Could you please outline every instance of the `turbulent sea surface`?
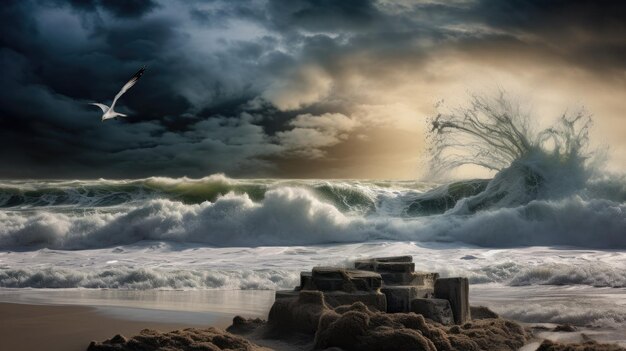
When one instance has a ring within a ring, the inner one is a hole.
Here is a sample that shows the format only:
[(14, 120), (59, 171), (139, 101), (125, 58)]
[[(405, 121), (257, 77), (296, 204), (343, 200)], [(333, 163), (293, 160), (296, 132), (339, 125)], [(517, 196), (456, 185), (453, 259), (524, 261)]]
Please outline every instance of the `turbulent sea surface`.
[[(353, 259), (378, 255), (413, 255), (418, 270), (439, 272), (444, 276), (468, 276), (475, 291), (483, 291), (480, 296), (488, 296), (494, 292), (501, 297), (486, 302), (504, 314), (525, 321), (575, 322), (583, 325), (626, 326), (626, 304), (626, 182), (618, 178), (597, 180), (576, 194), (557, 199), (536, 199), (524, 204), (503, 206), (491, 205), (470, 213), (464, 203), (488, 190), (488, 180), (474, 180), (441, 185), (409, 181), (230, 179), (221, 174), (199, 179), (152, 178), (135, 180), (51, 181), (3, 181), (0, 186), (0, 288), (23, 288), (194, 289), (288, 289), (298, 284), (300, 271), (327, 264), (348, 265)], [(555, 313), (544, 305), (555, 307), (571, 298), (527, 305), (522, 300), (498, 304), (501, 298), (525, 291), (524, 296), (543, 295), (549, 286), (560, 288), (581, 298), (604, 293), (601, 303), (570, 306), (569, 315)]]
[[(27, 287), (232, 288), (290, 286), (296, 279), (278, 271), (297, 265), (303, 268), (326, 260), (337, 261), (373, 254), (379, 249), (389, 254), (388, 245), (399, 251), (425, 255), (416, 262), (423, 269), (458, 269), (454, 274), (469, 274), (475, 283), (502, 282), (513, 285), (542, 284), (581, 284), (616, 287), (626, 287), (626, 273), (615, 265), (623, 263), (626, 246), (626, 184), (621, 179), (596, 183), (582, 195), (577, 194), (556, 200), (534, 200), (524, 205), (490, 208), (473, 213), (457, 212), (463, 201), (484, 191), (487, 181), (475, 180), (440, 186), (412, 181), (240, 180), (215, 175), (200, 179), (153, 178), (137, 180), (55, 181), (5, 181), (0, 184), (0, 246), (2, 250), (0, 284), (6, 287)], [(194, 264), (216, 267), (223, 261), (232, 269), (276, 268), (276, 274), (266, 269), (250, 280), (230, 275), (192, 269)], [(444, 252), (455, 253), (462, 264), (453, 268), (446, 263), (450, 258)], [(17, 267), (18, 259), (29, 260), (30, 266)], [(182, 269), (176, 275), (171, 269)]]
[[(37, 288), (144, 290), (269, 289), (293, 288), (299, 281), (299, 272), (320, 265), (349, 265), (353, 259), (375, 256), (413, 255), (417, 270), (438, 272), (443, 276), (469, 276), (473, 302), (488, 305), (504, 316), (527, 322), (571, 323), (589, 327), (607, 328), (615, 334), (604, 339), (626, 341), (626, 177), (602, 173), (589, 162), (590, 157), (584, 153), (588, 124), (580, 115), (573, 119), (562, 119), (559, 125), (534, 134), (525, 130), (526, 123), (489, 110), (485, 119), (470, 120), (440, 115), (432, 124), (441, 137), (435, 155), (441, 165), (473, 162), (497, 171), (493, 179), (475, 179), (442, 184), (406, 181), (238, 179), (218, 174), (198, 179), (156, 177), (132, 180), (0, 180), (0, 288), (15, 290)], [(482, 158), (445, 153), (449, 145), (466, 145)]]

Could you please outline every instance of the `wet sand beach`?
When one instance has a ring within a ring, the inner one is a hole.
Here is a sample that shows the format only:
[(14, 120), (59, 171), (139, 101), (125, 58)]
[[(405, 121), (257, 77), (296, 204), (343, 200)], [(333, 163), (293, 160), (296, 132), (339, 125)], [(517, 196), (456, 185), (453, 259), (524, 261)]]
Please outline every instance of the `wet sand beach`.
[(91, 340), (103, 340), (111, 337), (116, 334), (131, 335), (137, 334), (140, 330), (148, 328), (164, 331), (196, 326), (192, 324), (143, 321), (133, 321), (109, 316), (93, 307), (81, 306), (46, 305), (35, 305), (8, 303), (0, 303), (0, 348), (4, 350), (18, 350), (27, 351), (34, 350), (84, 351)]
[(0, 349), (7, 350), (33, 351), (46, 350), (72, 351), (85, 350), (92, 340), (101, 341), (118, 334), (129, 336), (136, 335), (141, 329), (155, 329), (163, 332), (190, 327), (202, 328), (211, 326), (225, 329), (231, 323), (234, 316), (240, 314), (252, 317), (265, 317), (273, 298), (273, 293), (266, 291), (243, 292), (239, 291), (147, 291), (77, 290), (24, 290), (0, 289)]

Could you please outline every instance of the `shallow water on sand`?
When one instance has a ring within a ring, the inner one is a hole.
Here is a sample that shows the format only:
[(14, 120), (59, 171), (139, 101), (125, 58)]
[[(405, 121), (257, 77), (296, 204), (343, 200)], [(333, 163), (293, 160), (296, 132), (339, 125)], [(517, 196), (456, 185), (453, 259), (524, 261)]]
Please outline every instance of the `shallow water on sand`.
[[(0, 302), (31, 304), (75, 305), (96, 307), (104, 315), (121, 319), (135, 321), (176, 323), (203, 326), (217, 326), (225, 328), (236, 314), (251, 318), (259, 317), (265, 319), (274, 299), (274, 290), (149, 290), (145, 291), (93, 289), (12, 289), (2, 288), (0, 292)], [(581, 286), (535, 286), (513, 287), (495, 283), (470, 285), (470, 304), (487, 306), (504, 317), (516, 320), (528, 325), (541, 325), (547, 329), (535, 332), (537, 337), (568, 342), (580, 342), (584, 335), (603, 342), (615, 342), (626, 347), (626, 288), (596, 288)], [(556, 324), (572, 323), (578, 327), (575, 333), (556, 333), (550, 331)]]
[(142, 291), (132, 290), (70, 289), (0, 289), (0, 302), (28, 304), (57, 305), (74, 305), (96, 307), (100, 313), (114, 317), (127, 320), (175, 323), (225, 327), (231, 324), (232, 318), (236, 315), (242, 315), (252, 318), (266, 318), (274, 298), (274, 291), (262, 290), (213, 290), (171, 291), (153, 290)]
[[(475, 305), (485, 305), (506, 318), (511, 319), (530, 325), (543, 325), (547, 330), (535, 332), (537, 337), (566, 342), (583, 342), (583, 334), (597, 341), (614, 342), (626, 347), (626, 288), (597, 288), (586, 286), (551, 286), (539, 285), (518, 287), (504, 286), (499, 284), (470, 285), (470, 304)], [(550, 332), (557, 324), (573, 324), (578, 330), (574, 333)]]

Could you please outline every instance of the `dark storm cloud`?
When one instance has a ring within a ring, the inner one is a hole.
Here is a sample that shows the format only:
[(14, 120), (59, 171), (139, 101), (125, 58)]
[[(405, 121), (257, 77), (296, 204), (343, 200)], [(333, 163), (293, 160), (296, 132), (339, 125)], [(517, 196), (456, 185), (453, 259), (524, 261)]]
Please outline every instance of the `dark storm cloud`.
[[(139, 17), (149, 12), (158, 6), (156, 2), (152, 0), (69, 0), (68, 2), (73, 8), (85, 11), (95, 11), (101, 8), (114, 15), (120, 17)], [(63, 0), (58, 3), (63, 4)]]
[[(264, 12), (260, 9), (259, 5), (252, 0), (241, 0), (230, 2), (208, 1), (200, 1), (190, 5), (189, 13), (191, 19), (199, 24), (204, 26), (228, 28), (229, 21), (238, 19), (249, 20), (253, 20), (263, 22), (266, 20)], [(216, 4), (216, 6), (206, 8), (201, 5), (210, 4)]]
[[(608, 72), (623, 71), (625, 63), (624, 3), (620, 2), (525, 1), (393, 2), (312, 0), (276, 1), (195, 1), (34, 0), (4, 2), (0, 10), (0, 71), (3, 89), (0, 99), (0, 161), (4, 166), (0, 171), (0, 177), (132, 177), (153, 175), (200, 176), (214, 172), (226, 172), (233, 175), (283, 175), (290, 158), (323, 158), (329, 148), (341, 144), (365, 125), (351, 119), (350, 111), (358, 102), (352, 100), (343, 83), (354, 76), (385, 79), (386, 75), (403, 69), (415, 69), (436, 58), (440, 50), (499, 52), (505, 56), (529, 52), (541, 58), (566, 62), (586, 69)], [(120, 100), (119, 110), (132, 116), (126, 121), (100, 123), (98, 109), (86, 103), (93, 101), (109, 103), (122, 84), (144, 63), (149, 67), (139, 83)]]
[[(540, 0), (513, 0), (509, 1), (489, 0), (479, 0), (474, 2), (460, 3), (456, 6), (439, 3), (430, 3), (417, 7), (417, 11), (429, 13), (438, 20), (447, 23), (465, 26), (474, 25), (482, 25), (492, 30), (495, 37), (481, 35), (468, 38), (470, 42), (478, 43), (482, 45), (504, 40), (506, 44), (514, 44), (518, 49), (537, 50), (546, 55), (553, 55), (564, 61), (583, 66), (590, 70), (607, 71), (622, 70), (626, 67), (626, 42), (624, 38), (626, 34), (626, 1), (604, 1), (584, 0), (580, 1), (556, 0), (552, 1)], [(512, 48), (508, 46), (505, 50)]]
[(588, 0), (578, 1), (556, 0), (552, 1), (528, 0), (501, 1), (493, 0), (482, 0), (473, 9), (475, 19), (479, 19), (481, 13), (487, 14), (484, 18), (486, 22), (496, 27), (503, 28), (518, 29), (552, 36), (560, 33), (569, 32), (573, 34), (578, 31), (601, 33), (613, 36), (624, 30), (625, 26), (623, 19), (625, 7), (622, 1), (598, 1)]
[(278, 30), (285, 31), (300, 29), (315, 32), (323, 32), (332, 33), (337, 31), (352, 30), (367, 30), (369, 25), (375, 25), (380, 18), (382, 14), (376, 7), (372, 1), (352, 0), (339, 1), (327, 0), (297, 0), (293, 1), (269, 1), (267, 8), (267, 16), (269, 20), (269, 24)]

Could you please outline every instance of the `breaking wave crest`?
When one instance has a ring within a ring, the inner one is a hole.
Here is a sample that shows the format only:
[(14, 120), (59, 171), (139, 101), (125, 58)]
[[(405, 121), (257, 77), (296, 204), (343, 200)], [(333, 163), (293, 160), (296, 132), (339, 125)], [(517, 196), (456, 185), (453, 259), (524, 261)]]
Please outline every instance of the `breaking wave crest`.
[[(249, 248), (244, 251), (246, 255), (258, 255), (258, 261), (264, 261), (269, 268), (255, 267), (256, 259), (246, 260), (241, 258), (242, 251), (225, 252), (195, 251), (193, 245), (177, 249), (167, 245), (163, 246), (147, 241), (143, 246), (89, 250), (87, 255), (98, 258), (86, 267), (71, 263), (82, 260), (81, 253), (43, 249), (38, 252), (39, 261), (48, 263), (42, 267), (10, 267), (20, 261), (19, 253), (1, 256), (6, 263), (0, 266), (0, 287), (11, 288), (101, 288), (138, 290), (158, 289), (290, 289), (299, 284), (299, 274), (301, 270), (310, 270), (312, 266), (328, 262), (328, 254), (337, 246), (313, 247), (298, 252), (298, 256), (307, 256), (308, 262), (288, 262), (289, 258), (276, 258), (277, 249), (273, 253), (263, 252), (263, 248)], [(623, 263), (623, 256), (611, 257), (599, 252), (577, 254), (589, 258), (577, 263), (575, 259), (563, 258), (560, 263), (535, 263), (537, 252), (517, 253), (515, 260), (508, 260), (505, 252), (502, 257), (487, 259), (492, 254), (487, 251), (473, 264), (448, 266), (454, 259), (448, 252), (435, 259), (434, 266), (425, 266), (418, 262), (423, 255), (416, 251), (417, 271), (428, 271), (436, 267), (441, 276), (467, 276), (473, 286), (494, 283), (515, 287), (552, 286), (584, 286), (600, 288), (626, 288), (626, 276)], [(345, 251), (360, 250), (356, 243), (343, 248)]]
[(239, 195), (232, 193), (219, 197), (213, 202), (190, 204), (164, 199), (151, 200), (113, 212), (93, 210), (62, 212), (40, 211), (0, 211), (0, 248), (28, 248), (85, 249), (127, 244), (147, 240), (200, 243), (219, 247), (230, 246), (255, 246), (272, 245), (283, 246), (359, 242), (378, 240), (462, 242), (487, 247), (500, 247), (546, 245), (566, 245), (596, 248), (626, 248), (626, 204), (599, 199), (585, 200), (578, 196), (555, 200), (535, 200), (523, 206), (501, 208), (478, 212), (470, 216), (441, 214), (424, 217), (408, 218), (386, 215), (366, 216), (343, 212), (330, 203), (323, 201), (311, 190), (299, 187), (280, 187), (266, 191), (263, 200), (255, 202), (246, 194)]
[(260, 200), (269, 185), (262, 181), (240, 181), (231, 179), (221, 174), (217, 174), (200, 179), (155, 177), (133, 180), (107, 180), (103, 179), (90, 181), (32, 181), (28, 182), (8, 181), (0, 183), (0, 208), (13, 209), (32, 209), (56, 206), (91, 207), (103, 207), (134, 203), (157, 198), (165, 198), (190, 204), (206, 201), (213, 201), (219, 196), (230, 192), (246, 194), (255, 200)]
[(558, 303), (543, 304), (535, 303), (527, 303), (522, 306), (518, 305), (496, 308), (497, 312), (504, 317), (523, 322), (532, 323), (546, 323), (569, 324), (594, 328), (607, 328), (623, 329), (626, 324), (626, 313), (612, 308), (598, 308), (598, 306), (584, 306), (572, 304)]
[(263, 200), (267, 191), (281, 187), (298, 187), (308, 189), (319, 198), (331, 204), (341, 211), (365, 214), (375, 213), (379, 205), (384, 206), (385, 195), (393, 197), (397, 191), (415, 195), (429, 186), (418, 182), (403, 182), (400, 189), (390, 190), (389, 186), (395, 183), (382, 181), (374, 182), (346, 181), (253, 179), (249, 180), (228, 178), (222, 174), (217, 174), (198, 179), (155, 177), (133, 180), (53, 181), (8, 181), (0, 182), (0, 209), (13, 210), (33, 210), (37, 209), (48, 210), (58, 208), (74, 209), (79, 208), (103, 208), (115, 206), (139, 204), (151, 199), (166, 199), (187, 204), (199, 204), (206, 201), (214, 201), (227, 194), (247, 195), (250, 199), (257, 202)]
[(141, 290), (152, 289), (230, 289), (253, 290), (274, 290), (290, 288), (296, 286), (300, 276), (295, 272), (280, 270), (264, 270), (260, 271), (246, 270), (206, 270), (202, 271), (194, 270), (163, 270), (151, 268), (143, 268), (135, 269), (126, 267), (110, 268), (99, 270), (84, 270), (47, 267), (43, 269), (0, 269), (0, 287), (12, 288), (100, 288)]
[(511, 277), (507, 284), (514, 286), (541, 285), (588, 285), (596, 287), (613, 287), (615, 288), (626, 287), (626, 272), (622, 269), (626, 267), (617, 267), (599, 263), (589, 263), (576, 265), (554, 264), (541, 265), (529, 268), (525, 268)]
[(553, 126), (537, 131), (529, 114), (516, 104), (502, 91), (497, 97), (472, 96), (470, 105), (441, 113), (431, 121), (431, 167), (436, 175), (464, 165), (475, 165), (497, 172), (481, 192), (469, 195), (456, 203), (453, 213), (473, 213), (480, 210), (523, 205), (538, 199), (557, 199), (580, 193), (586, 186), (588, 181), (598, 170), (602, 154), (589, 148), (589, 132), (592, 122), (589, 114), (584, 110), (561, 116)]

